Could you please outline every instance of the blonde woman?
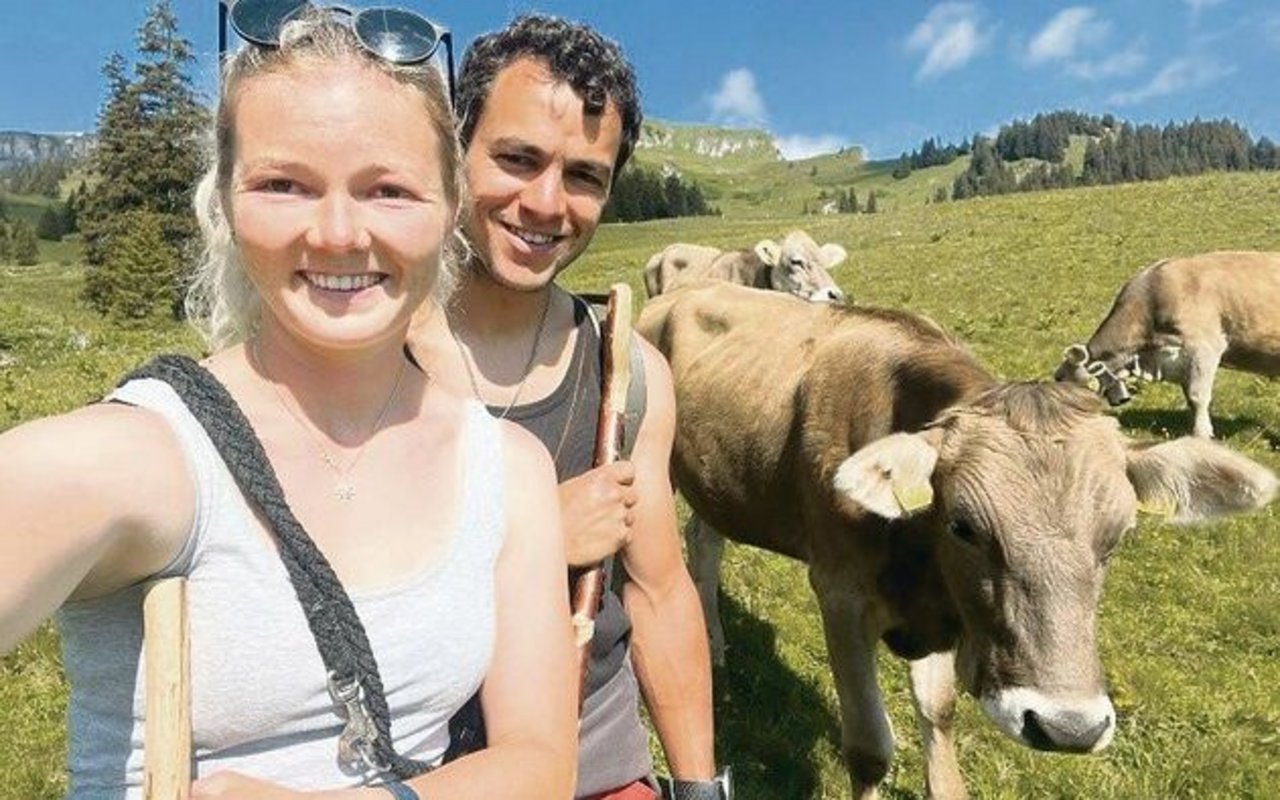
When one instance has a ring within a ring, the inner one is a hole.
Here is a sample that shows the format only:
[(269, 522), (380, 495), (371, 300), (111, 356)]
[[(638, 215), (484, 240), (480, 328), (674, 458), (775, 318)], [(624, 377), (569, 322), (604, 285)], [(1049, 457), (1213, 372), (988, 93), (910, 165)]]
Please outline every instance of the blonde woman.
[[(325, 797), (565, 798), (573, 790), (575, 688), (555, 482), (547, 454), (530, 435), (433, 385), (428, 364), (413, 364), (402, 347), (412, 312), (447, 287), (463, 181), (445, 81), (429, 58), (441, 29), (410, 12), (315, 10), (296, 2), (241, 0), (229, 20), (247, 44), (226, 60), (216, 118), (216, 159), (196, 194), (208, 249), (190, 303), (214, 353), (202, 363), (252, 425), (294, 515), (340, 582), (367, 635), (388, 714), (389, 735), (346, 740), (351, 708), (340, 701), (294, 586), (277, 534), (241, 491), (200, 424), (169, 385), (153, 379), (130, 380), (105, 403), (15, 428), (0, 437), (0, 650), (5, 653), (49, 615), (58, 615), (71, 691), (69, 765), (72, 798), (141, 796), (140, 584), (158, 575), (186, 575), (191, 632), (195, 797), (283, 798), (310, 791)], [(449, 742), (447, 719), (481, 686), (489, 747), (436, 769)]]

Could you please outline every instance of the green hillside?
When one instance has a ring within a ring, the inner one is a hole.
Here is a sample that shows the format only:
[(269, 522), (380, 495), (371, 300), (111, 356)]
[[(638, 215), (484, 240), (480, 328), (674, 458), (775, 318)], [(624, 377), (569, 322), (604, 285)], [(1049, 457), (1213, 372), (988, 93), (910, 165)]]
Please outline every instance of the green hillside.
[(948, 165), (913, 171), (909, 177), (899, 180), (891, 176), (898, 159), (866, 162), (859, 147), (791, 162), (783, 159), (766, 133), (705, 126), (687, 126), (655, 121), (645, 123), (645, 131), (635, 155), (635, 162), (642, 167), (662, 171), (674, 171), (683, 178), (695, 182), (726, 217), (754, 219), (800, 216), (805, 208), (816, 214), (823, 195), (853, 188), (861, 206), (871, 190), (878, 192), (878, 210), (921, 206), (931, 201), (938, 186), (950, 188), (955, 176), (966, 169), (969, 161), (964, 156)]
[[(49, 198), (37, 195), (16, 195), (0, 191), (0, 199), (10, 220), (26, 220), (34, 229), (37, 225), (43, 211), (55, 202)], [(59, 242), (39, 240), (38, 244), (41, 260), (70, 264), (76, 263), (82, 257), (82, 250), (77, 233)]]

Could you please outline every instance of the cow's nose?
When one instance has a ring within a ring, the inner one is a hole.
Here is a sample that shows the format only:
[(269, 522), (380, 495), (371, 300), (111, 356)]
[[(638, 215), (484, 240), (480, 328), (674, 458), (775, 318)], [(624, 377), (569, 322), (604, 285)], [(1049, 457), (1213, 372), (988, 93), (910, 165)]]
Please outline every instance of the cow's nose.
[(1095, 717), (1077, 712), (1066, 711), (1044, 718), (1031, 709), (1024, 711), (1022, 735), (1025, 741), (1036, 749), (1059, 752), (1084, 753), (1092, 752), (1112, 725), (1110, 715), (1095, 722)]
[(833, 287), (817, 290), (811, 297), (811, 301), (816, 302), (827, 302), (838, 303), (844, 301), (844, 294), (839, 288)]

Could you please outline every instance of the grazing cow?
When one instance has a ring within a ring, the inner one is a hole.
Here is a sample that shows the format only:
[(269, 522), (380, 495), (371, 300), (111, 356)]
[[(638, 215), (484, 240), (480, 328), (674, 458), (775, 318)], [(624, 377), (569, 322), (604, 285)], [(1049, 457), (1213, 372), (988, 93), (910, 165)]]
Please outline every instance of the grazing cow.
[[(1065, 752), (1096, 752), (1109, 744), (1117, 724), (1097, 651), (1096, 619), (1107, 558), (1134, 522), (1140, 502), (1179, 521), (1194, 521), (1259, 507), (1274, 496), (1278, 480), (1269, 470), (1214, 442), (1190, 438), (1149, 445), (1128, 441), (1094, 394), (1066, 383), (999, 383), (971, 354), (932, 322), (904, 312), (797, 303), (789, 298), (722, 283), (691, 285), (648, 302), (636, 327), (671, 363), (679, 414), (671, 471), (695, 514), (735, 539), (804, 561), (818, 601), (841, 707), (842, 750), (856, 798), (873, 797), (889, 766), (894, 744), (876, 679), (874, 651), (878, 640), (909, 661), (912, 689), (925, 748), (929, 794), (940, 799), (966, 796), (950, 736), (957, 677), (1000, 730), (1028, 747)], [(691, 567), (700, 590), (715, 593), (720, 547), (705, 526), (690, 543)]]
[(1128, 376), (1180, 384), (1193, 416), (1193, 433), (1211, 439), (1213, 431), (1209, 410), (1215, 375), (1220, 364), (1268, 376), (1280, 376), (1280, 253), (1222, 252), (1165, 260), (1147, 266), (1124, 285), (1105, 319), (1086, 344), (1069, 345), (1054, 378), (1083, 384), (1094, 378), (1112, 405), (1129, 399), (1123, 380)]
[(848, 257), (844, 248), (834, 242), (819, 246), (807, 232), (797, 230), (788, 234), (780, 244), (768, 239), (760, 241), (752, 250), (725, 251), (700, 245), (678, 243), (670, 245), (650, 259), (643, 272), (648, 297), (660, 295), (679, 285), (698, 280), (713, 279), (793, 294), (805, 300), (815, 302), (841, 302), (845, 297), (828, 272)]

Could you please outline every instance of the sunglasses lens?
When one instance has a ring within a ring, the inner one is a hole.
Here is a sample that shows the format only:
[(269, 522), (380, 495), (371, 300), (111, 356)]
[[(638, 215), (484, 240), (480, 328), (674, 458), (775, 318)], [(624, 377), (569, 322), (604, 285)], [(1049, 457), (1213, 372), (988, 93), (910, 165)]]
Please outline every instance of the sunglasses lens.
[(237, 0), (229, 13), (232, 26), (241, 37), (250, 42), (261, 45), (276, 45), (279, 41), (280, 30), (287, 20), (308, 4), (307, 0)]
[(354, 24), (356, 33), (365, 46), (382, 58), (392, 63), (409, 64), (425, 60), (433, 54), (439, 42), (437, 30), (429, 21), (415, 14), (397, 9), (368, 9), (357, 14)]

